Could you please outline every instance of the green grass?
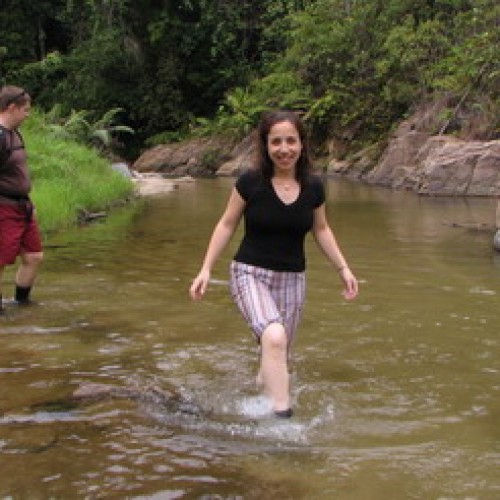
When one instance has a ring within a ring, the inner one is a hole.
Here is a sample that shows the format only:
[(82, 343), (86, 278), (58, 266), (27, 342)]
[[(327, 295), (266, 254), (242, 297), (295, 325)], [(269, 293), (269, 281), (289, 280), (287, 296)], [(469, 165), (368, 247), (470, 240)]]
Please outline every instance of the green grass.
[(33, 185), (31, 196), (37, 209), (37, 217), (43, 233), (49, 233), (76, 225), (82, 213), (106, 210), (117, 203), (124, 200), (133, 193), (134, 186), (130, 180), (112, 169), (108, 160), (101, 157), (95, 150), (68, 139), (57, 137), (45, 124), (43, 114), (33, 109), (31, 115), (21, 127), (28, 155), (28, 159)]

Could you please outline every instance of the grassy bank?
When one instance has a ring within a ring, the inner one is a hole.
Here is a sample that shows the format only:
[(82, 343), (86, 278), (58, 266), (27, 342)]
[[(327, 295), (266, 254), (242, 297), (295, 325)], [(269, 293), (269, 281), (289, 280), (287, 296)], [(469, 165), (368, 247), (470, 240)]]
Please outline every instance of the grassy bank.
[(112, 170), (108, 161), (99, 156), (96, 151), (71, 140), (58, 137), (46, 126), (43, 115), (34, 109), (22, 127), (22, 131), (27, 150), (33, 185), (32, 198), (37, 208), (37, 215), (42, 230), (45, 234), (51, 232), (73, 226), (77, 223), (80, 215), (85, 212), (95, 212), (107, 209), (112, 205), (126, 198), (133, 192), (133, 185), (130, 180)]

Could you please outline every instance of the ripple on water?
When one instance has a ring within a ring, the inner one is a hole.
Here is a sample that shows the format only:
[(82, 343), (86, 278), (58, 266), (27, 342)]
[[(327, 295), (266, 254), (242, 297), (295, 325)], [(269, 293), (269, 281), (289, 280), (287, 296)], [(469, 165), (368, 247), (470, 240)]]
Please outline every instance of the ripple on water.
[(33, 325), (24, 325), (26, 326), (21, 326), (2, 328), (0, 334), (10, 335), (15, 334), (19, 335), (22, 334), (26, 334), (33, 335), (31, 334), (43, 335), (63, 333), (71, 331), (71, 327), (67, 326), (61, 327), (44, 327)]
[(469, 289), (469, 293), (472, 294), (476, 294), (492, 296), (496, 295), (496, 291), (485, 288), (480, 286), (476, 286)]

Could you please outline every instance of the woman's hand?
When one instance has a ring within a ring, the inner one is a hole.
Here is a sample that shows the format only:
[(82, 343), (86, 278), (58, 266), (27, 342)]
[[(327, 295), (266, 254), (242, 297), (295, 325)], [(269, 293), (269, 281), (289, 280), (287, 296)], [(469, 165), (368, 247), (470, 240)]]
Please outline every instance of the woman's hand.
[(189, 291), (190, 295), (193, 300), (200, 300), (204, 295), (207, 289), (210, 278), (210, 272), (203, 269), (193, 281)]
[(344, 284), (344, 289), (342, 293), (346, 300), (351, 300), (355, 298), (358, 294), (358, 284), (357, 280), (353, 274), (349, 267), (345, 266), (339, 270), (340, 276)]

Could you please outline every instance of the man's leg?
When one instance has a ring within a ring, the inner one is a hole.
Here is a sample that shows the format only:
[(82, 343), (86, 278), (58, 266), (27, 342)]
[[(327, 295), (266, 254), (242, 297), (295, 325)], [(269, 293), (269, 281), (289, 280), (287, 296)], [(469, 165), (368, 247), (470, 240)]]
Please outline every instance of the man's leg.
[(14, 300), (21, 304), (29, 303), (29, 296), (33, 285), (37, 276), (38, 269), (43, 259), (43, 252), (38, 252), (36, 253), (23, 253), (20, 255), (21, 263), (16, 275), (15, 283), (16, 287)]

